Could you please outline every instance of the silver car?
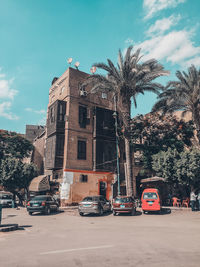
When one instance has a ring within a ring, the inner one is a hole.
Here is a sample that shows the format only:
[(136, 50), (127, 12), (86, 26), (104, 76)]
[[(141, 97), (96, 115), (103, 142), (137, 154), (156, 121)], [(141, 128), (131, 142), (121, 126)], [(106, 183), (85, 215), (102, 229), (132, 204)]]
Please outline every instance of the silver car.
[(79, 213), (82, 217), (85, 213), (90, 213), (96, 214), (103, 215), (104, 212), (107, 212), (111, 210), (111, 206), (110, 202), (106, 200), (103, 196), (86, 196), (79, 204), (79, 208), (78, 206), (79, 212)]
[(13, 202), (12, 197), (12, 195), (7, 193), (0, 193), (0, 203), (2, 206), (3, 207), (12, 207)]

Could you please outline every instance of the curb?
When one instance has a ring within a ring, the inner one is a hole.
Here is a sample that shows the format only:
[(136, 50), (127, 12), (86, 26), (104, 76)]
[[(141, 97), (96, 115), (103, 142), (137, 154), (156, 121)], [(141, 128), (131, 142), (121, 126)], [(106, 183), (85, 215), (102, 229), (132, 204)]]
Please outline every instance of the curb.
[(14, 231), (18, 229), (18, 224), (1, 224), (0, 227), (0, 232), (5, 232)]

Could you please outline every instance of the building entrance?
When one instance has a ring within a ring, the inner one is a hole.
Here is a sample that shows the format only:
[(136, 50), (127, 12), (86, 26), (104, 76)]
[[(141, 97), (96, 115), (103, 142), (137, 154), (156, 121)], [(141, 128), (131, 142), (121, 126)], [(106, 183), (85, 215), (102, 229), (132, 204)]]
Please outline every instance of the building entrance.
[(102, 181), (100, 181), (99, 188), (99, 194), (105, 197), (106, 198), (107, 184), (106, 182)]

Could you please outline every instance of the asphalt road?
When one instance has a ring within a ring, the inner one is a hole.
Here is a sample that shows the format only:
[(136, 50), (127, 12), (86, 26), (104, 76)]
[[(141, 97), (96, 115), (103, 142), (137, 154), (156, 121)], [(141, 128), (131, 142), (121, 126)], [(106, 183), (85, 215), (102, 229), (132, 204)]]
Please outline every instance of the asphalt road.
[(175, 266), (179, 267), (184, 266), (190, 267), (195, 266), (200, 266), (200, 212), (192, 212), (188, 209), (180, 210), (174, 210), (170, 213), (164, 212), (162, 215), (150, 214), (145, 215), (138, 211), (136, 216), (119, 215), (114, 217), (111, 213), (101, 217), (97, 216), (88, 216), (80, 217), (76, 211), (67, 211), (47, 216), (41, 215), (37, 215), (29, 216), (25, 209), (3, 209), (3, 218), (2, 223), (19, 223), (21, 230), (8, 233), (0, 233), (0, 266), (3, 267), (9, 266), (13, 267), (17, 266), (21, 267), (38, 266), (80, 267), (84, 266), (91, 267), (110, 267), (129, 266), (133, 267), (140, 266), (165, 266)]

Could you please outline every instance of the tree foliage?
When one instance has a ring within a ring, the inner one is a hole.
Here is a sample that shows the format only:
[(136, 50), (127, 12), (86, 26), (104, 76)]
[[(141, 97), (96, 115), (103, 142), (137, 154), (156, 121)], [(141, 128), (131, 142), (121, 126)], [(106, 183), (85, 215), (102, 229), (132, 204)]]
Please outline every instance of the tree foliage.
[(183, 112), (182, 114), (184, 117), (187, 112), (191, 112), (192, 116), (192, 119), (197, 131), (197, 136), (200, 143), (200, 68), (198, 71), (193, 64), (192, 66), (188, 68), (188, 72), (184, 72), (177, 71), (176, 74), (178, 81), (170, 81), (167, 85), (164, 91), (160, 94), (158, 98), (158, 102), (153, 107), (152, 111), (157, 111), (159, 110), (165, 113), (168, 112), (172, 113), (177, 110), (182, 110)]
[(144, 164), (144, 168), (152, 170), (152, 156), (162, 151), (166, 151), (169, 149), (167, 148), (176, 149), (178, 153), (183, 151), (185, 147), (190, 147), (192, 144), (191, 140), (193, 137), (193, 131), (194, 129), (192, 121), (186, 122), (182, 120), (177, 120), (176, 116), (168, 115), (163, 116), (158, 113), (150, 113), (145, 115), (140, 115), (132, 119), (131, 124), (131, 136), (135, 151), (142, 151), (142, 160)]
[(29, 156), (33, 149), (33, 146), (30, 141), (29, 141), (20, 135), (14, 132), (2, 131), (1, 129), (0, 134), (0, 160), (7, 157), (12, 157), (20, 159), (22, 159)]
[(0, 131), (0, 184), (6, 188), (6, 190), (18, 195), (20, 197), (18, 193), (22, 188), (27, 190), (31, 180), (37, 175), (37, 171), (35, 165), (31, 164), (23, 163), (23, 159), (29, 156), (33, 149), (33, 145), (30, 142), (20, 135), (14, 132)]
[(16, 158), (8, 157), (4, 159), (3, 159), (1, 163), (0, 176), (0, 184), (6, 188), (6, 190), (7, 190), (15, 194), (19, 192), (22, 188), (28, 190), (28, 187), (32, 179), (37, 175), (37, 171), (35, 165), (31, 163), (31, 164), (24, 163), (20, 160)]
[(180, 153), (177, 152), (177, 150), (169, 148), (167, 151), (162, 151), (152, 157), (153, 160), (152, 165), (153, 169), (158, 176), (165, 178), (167, 182), (172, 183), (179, 184), (196, 187), (199, 187), (200, 181), (200, 151), (194, 148), (189, 151), (185, 150)]

